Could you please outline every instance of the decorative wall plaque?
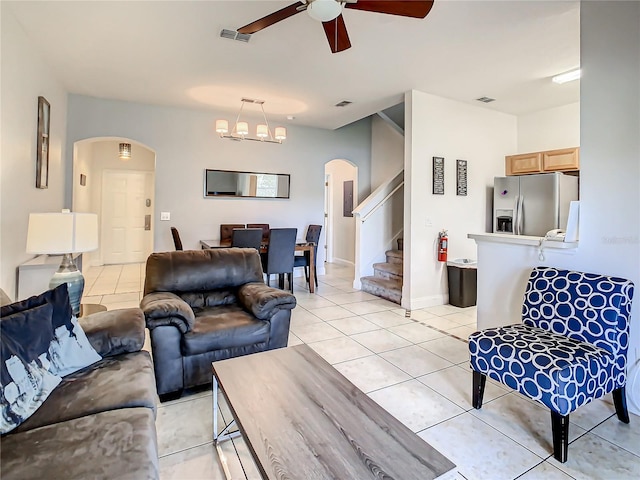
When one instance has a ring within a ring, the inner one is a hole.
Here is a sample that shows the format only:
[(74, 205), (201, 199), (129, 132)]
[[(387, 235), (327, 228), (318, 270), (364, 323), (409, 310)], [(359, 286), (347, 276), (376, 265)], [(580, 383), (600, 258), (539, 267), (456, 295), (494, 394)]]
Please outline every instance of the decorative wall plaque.
[(457, 195), (462, 196), (467, 196), (467, 160), (457, 160), (457, 170), (456, 174), (457, 182)]
[(343, 217), (353, 217), (353, 190), (354, 184), (353, 179), (349, 181), (343, 181)]
[(38, 100), (37, 137), (36, 158), (36, 188), (44, 189), (48, 188), (49, 152), (49, 144), (50, 140), (49, 136), (50, 126), (50, 103), (43, 97), (39, 95)]
[(433, 157), (433, 187), (432, 192), (433, 194), (444, 195), (444, 157)]

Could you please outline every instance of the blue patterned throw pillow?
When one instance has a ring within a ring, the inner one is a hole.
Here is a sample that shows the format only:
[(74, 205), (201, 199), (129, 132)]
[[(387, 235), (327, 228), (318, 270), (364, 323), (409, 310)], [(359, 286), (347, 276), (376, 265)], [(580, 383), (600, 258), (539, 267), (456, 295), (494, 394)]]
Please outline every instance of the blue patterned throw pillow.
[(0, 433), (4, 434), (14, 429), (32, 415), (61, 381), (60, 377), (52, 374), (49, 369), (48, 349), (53, 338), (52, 319), (53, 308), (49, 303), (3, 317), (0, 323)]
[(76, 318), (72, 313), (66, 284), (62, 284), (57, 287), (44, 293), (10, 305), (2, 307), (1, 311), (2, 317), (31, 309), (37, 306), (48, 304), (52, 306), (53, 312), (50, 321), (53, 333), (53, 338), (48, 348), (49, 370), (52, 374), (63, 377), (94, 363), (102, 359), (91, 345)]

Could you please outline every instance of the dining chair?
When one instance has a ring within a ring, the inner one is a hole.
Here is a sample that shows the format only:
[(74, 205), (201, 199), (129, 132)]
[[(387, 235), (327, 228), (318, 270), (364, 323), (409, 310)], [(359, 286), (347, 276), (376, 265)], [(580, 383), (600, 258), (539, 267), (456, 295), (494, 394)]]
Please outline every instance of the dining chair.
[(309, 273), (308, 268), (313, 267), (315, 280), (315, 285), (318, 286), (316, 267), (317, 251), (322, 225), (309, 225), (307, 229), (306, 238), (306, 242), (310, 243), (314, 243), (314, 264), (310, 266), (310, 256), (308, 252), (306, 252), (302, 255), (296, 255), (294, 258), (294, 267), (304, 267), (306, 280), (309, 284)]
[(279, 288), (284, 289), (284, 274), (288, 275), (290, 291), (293, 293), (293, 272), (295, 247), (297, 232), (297, 228), (281, 228), (270, 230), (268, 247), (266, 255), (262, 256), (263, 262), (263, 270), (267, 277), (267, 285), (270, 286), (270, 279), (272, 274), (279, 274)]
[(262, 243), (268, 243), (269, 239), (269, 234), (270, 226), (269, 224), (257, 223), (250, 223), (252, 224), (247, 224), (247, 228), (260, 228), (262, 231)]
[(234, 229), (232, 232), (232, 240), (231, 245), (232, 247), (249, 248), (255, 248), (259, 253), (262, 241), (262, 230), (258, 228), (248, 228), (244, 229)]
[(182, 251), (183, 247), (180, 236), (178, 231), (175, 227), (171, 227), (171, 231), (174, 243), (175, 249), (177, 251)]
[(232, 234), (234, 229), (245, 229), (245, 224), (220, 224), (220, 246), (231, 246), (232, 238)]

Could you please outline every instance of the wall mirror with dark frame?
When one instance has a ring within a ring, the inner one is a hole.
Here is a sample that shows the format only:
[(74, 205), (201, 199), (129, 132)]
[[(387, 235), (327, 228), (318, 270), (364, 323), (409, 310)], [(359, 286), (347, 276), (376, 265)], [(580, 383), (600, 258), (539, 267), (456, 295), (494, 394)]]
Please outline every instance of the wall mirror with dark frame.
[(233, 171), (206, 169), (204, 183), (204, 197), (238, 197), (261, 198), (290, 198), (290, 175), (269, 173)]

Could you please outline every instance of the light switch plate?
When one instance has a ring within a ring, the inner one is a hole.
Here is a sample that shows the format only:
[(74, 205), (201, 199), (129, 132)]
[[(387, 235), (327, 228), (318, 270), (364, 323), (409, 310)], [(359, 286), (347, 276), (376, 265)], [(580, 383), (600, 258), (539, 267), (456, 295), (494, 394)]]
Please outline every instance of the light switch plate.
[(170, 212), (161, 212), (160, 220), (163, 221), (169, 221), (170, 219)]

